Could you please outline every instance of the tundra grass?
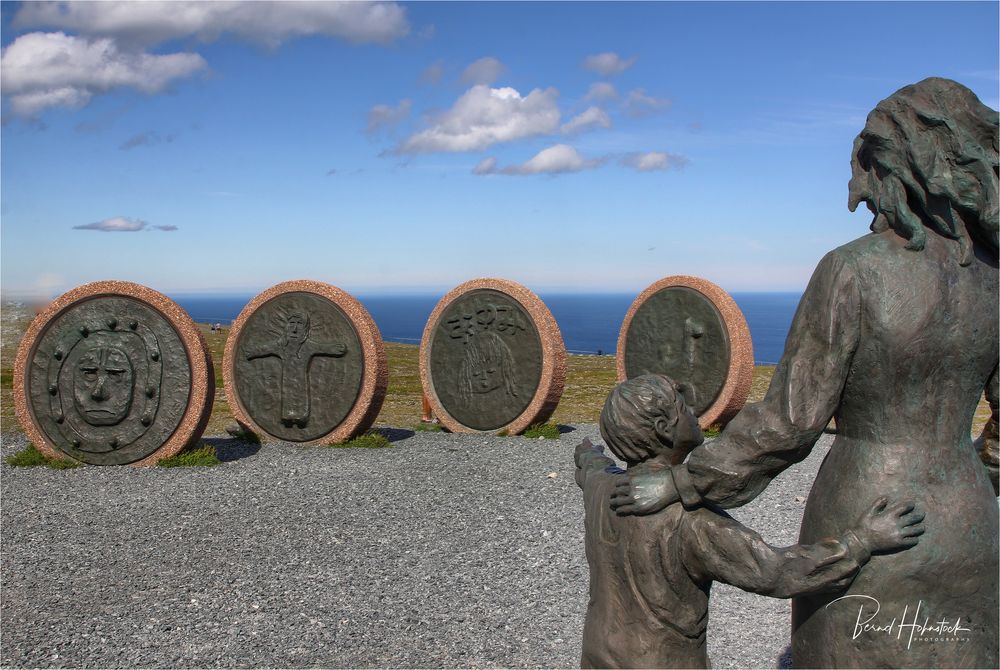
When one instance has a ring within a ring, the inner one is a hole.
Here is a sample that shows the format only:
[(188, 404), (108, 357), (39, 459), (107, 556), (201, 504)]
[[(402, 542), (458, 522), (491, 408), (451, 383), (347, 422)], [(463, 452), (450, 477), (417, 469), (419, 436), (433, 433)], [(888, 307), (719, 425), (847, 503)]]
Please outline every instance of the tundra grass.
[(72, 469), (80, 466), (81, 464), (75, 461), (67, 459), (57, 459), (51, 458), (45, 455), (35, 447), (32, 443), (28, 443), (28, 445), (5, 459), (6, 463), (14, 467), (34, 467), (43, 466), (53, 469)]

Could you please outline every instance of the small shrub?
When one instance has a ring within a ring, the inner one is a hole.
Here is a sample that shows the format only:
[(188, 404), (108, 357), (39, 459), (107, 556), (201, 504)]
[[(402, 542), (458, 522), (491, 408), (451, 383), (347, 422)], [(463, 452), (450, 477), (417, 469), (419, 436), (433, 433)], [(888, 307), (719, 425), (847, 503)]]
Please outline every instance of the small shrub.
[(217, 455), (215, 447), (202, 442), (200, 445), (192, 448), (186, 448), (174, 456), (160, 460), (157, 465), (161, 467), (204, 467), (217, 465), (221, 463)]
[(369, 449), (392, 448), (392, 444), (386, 436), (377, 430), (373, 430), (345, 442), (329, 444), (325, 446), (332, 448), (364, 448)]
[(413, 426), (413, 430), (416, 432), (442, 432), (443, 428), (439, 423), (427, 422), (421, 422)]
[(5, 459), (7, 464), (16, 467), (35, 467), (43, 465), (52, 469), (70, 469), (80, 466), (78, 462), (66, 459), (54, 459), (45, 455), (34, 446), (31, 442), (26, 447)]
[(557, 425), (550, 423), (536, 424), (531, 426), (523, 432), (524, 437), (533, 438), (558, 439), (561, 434)]

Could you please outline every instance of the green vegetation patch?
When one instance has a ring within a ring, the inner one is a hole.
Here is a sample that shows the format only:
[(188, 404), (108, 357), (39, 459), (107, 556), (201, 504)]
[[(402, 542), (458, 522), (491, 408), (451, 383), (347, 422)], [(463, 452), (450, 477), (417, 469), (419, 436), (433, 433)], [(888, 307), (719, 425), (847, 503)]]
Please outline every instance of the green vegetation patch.
[(176, 455), (171, 457), (160, 460), (157, 465), (161, 467), (204, 467), (217, 465), (221, 463), (218, 457), (214, 446), (202, 442), (199, 445), (192, 448), (186, 448)]
[(261, 444), (261, 440), (260, 436), (256, 433), (249, 430), (241, 431), (238, 435), (238, 439), (248, 443), (255, 444)]
[(232, 438), (254, 444), (261, 444), (260, 436), (252, 430), (240, 425), (234, 418), (226, 426), (225, 430)]
[(524, 431), (524, 437), (531, 438), (558, 439), (561, 434), (557, 424), (549, 423), (544, 423), (542, 424), (534, 424)]
[(362, 448), (369, 449), (392, 448), (393, 446), (389, 439), (382, 433), (376, 430), (373, 430), (345, 442), (329, 444), (325, 446), (332, 448)]
[(718, 424), (713, 424), (703, 430), (704, 438), (713, 438), (718, 436), (722, 431), (722, 427)]
[(431, 422), (421, 422), (414, 425), (412, 429), (416, 432), (442, 432), (443, 428), (440, 424)]
[(45, 466), (51, 469), (72, 469), (80, 466), (80, 463), (72, 460), (51, 458), (45, 455), (34, 446), (31, 442), (26, 447), (5, 459), (6, 463), (14, 467), (30, 467)]

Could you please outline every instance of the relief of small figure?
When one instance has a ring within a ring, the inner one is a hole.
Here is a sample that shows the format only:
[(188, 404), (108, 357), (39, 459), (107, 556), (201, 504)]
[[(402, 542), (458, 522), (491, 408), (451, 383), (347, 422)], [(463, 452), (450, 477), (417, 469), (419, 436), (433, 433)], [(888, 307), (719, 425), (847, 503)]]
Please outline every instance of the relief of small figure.
[(311, 325), (309, 313), (302, 311), (293, 311), (284, 316), (283, 333), (275, 340), (243, 351), (246, 360), (276, 356), (281, 362), (280, 421), (287, 427), (296, 426), (302, 428), (308, 425), (310, 414), (309, 366), (315, 356), (342, 357), (347, 352), (344, 344), (309, 341)]
[[(583, 634), (582, 667), (686, 667), (709, 667), (706, 638), (709, 596), (712, 582), (721, 581), (761, 595), (783, 598), (844, 588), (874, 553), (889, 553), (915, 546), (923, 531), (923, 514), (914, 504), (879, 498), (839, 537), (783, 548), (771, 547), (756, 533), (711, 504), (687, 509), (679, 502), (652, 516), (618, 517), (608, 506), (621, 471), (602, 449), (586, 440), (576, 448), (576, 481), (584, 491), (586, 546), (590, 575), (590, 598)], [(682, 462), (690, 450), (704, 441), (698, 422), (684, 400), (682, 387), (663, 374), (637, 376), (617, 386), (609, 395), (600, 418), (600, 431), (610, 450), (633, 470), (658, 471)]]

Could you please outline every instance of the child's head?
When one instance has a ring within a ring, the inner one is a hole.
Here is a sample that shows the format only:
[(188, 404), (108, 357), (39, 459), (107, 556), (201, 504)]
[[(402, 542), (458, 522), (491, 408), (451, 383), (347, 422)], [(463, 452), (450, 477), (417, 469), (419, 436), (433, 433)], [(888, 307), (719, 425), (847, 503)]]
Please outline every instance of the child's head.
[(692, 448), (702, 443), (703, 437), (697, 419), (684, 400), (681, 387), (664, 374), (648, 374), (630, 379), (617, 385), (608, 396), (600, 417), (600, 431), (608, 446), (616, 456), (631, 465), (663, 455), (673, 464), (680, 463)]

